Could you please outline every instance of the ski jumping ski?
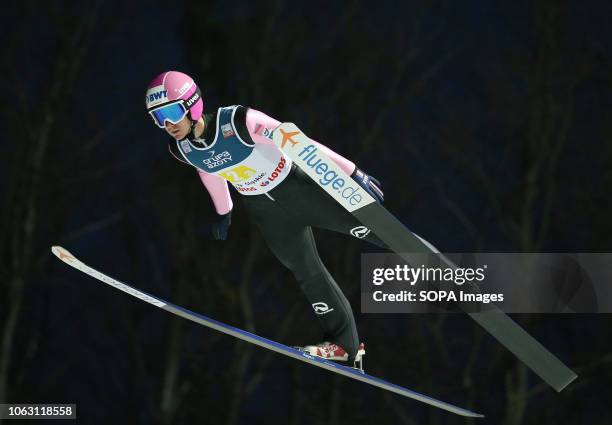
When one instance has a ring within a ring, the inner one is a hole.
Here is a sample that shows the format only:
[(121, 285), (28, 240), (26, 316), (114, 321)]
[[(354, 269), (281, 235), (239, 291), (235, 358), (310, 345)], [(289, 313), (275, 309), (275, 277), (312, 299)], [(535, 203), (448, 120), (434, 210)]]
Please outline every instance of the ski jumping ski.
[[(293, 123), (283, 123), (274, 130), (273, 137), (274, 143), (332, 197), (391, 248), (397, 254), (410, 263), (410, 253), (440, 254), (438, 250), (426, 241), (413, 233), (363, 189), (337, 165), (332, 161)], [(467, 314), (553, 388), (559, 392), (575, 379), (577, 375), (496, 306), (487, 311), (481, 312), (467, 312)], [(438, 257), (452, 267), (456, 267), (451, 261), (441, 255)]]
[(52, 253), (65, 263), (98, 280), (139, 299), (188, 320), (284, 355), (339, 374), (383, 389), (421, 402), (462, 416), (478, 418), (484, 415), (447, 403), (369, 375), (360, 370), (335, 363), (306, 353), (274, 341), (231, 326), (183, 308), (141, 291), (108, 276), (91, 267), (79, 260), (67, 250), (59, 246), (52, 246)]

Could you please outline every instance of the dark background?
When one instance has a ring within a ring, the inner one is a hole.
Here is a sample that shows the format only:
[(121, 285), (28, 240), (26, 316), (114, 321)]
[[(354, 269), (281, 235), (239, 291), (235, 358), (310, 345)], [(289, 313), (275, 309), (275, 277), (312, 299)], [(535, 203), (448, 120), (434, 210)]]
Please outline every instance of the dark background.
[[(290, 273), (274, 258), (246, 217), (234, 190), (235, 209), (229, 241), (212, 241), (209, 222), (216, 217), (208, 195), (194, 170), (169, 157), (164, 136), (143, 109), (146, 85), (159, 73), (173, 68), (193, 75), (203, 90), (206, 111), (234, 103), (254, 107), (281, 121), (294, 121), (305, 133), (342, 154), (382, 181), (388, 207), (402, 222), (446, 252), (611, 252), (612, 240), (610, 216), (612, 109), (612, 36), (608, 28), (612, 15), (610, 2), (557, 1), (285, 2), (168, 1), (25, 2), (2, 4), (1, 115), (0, 402), (77, 402), (79, 423), (182, 424), (457, 424), (471, 421), (289, 359), (175, 317), (102, 284), (55, 260), (49, 246), (60, 243), (91, 265), (141, 289), (221, 321), (290, 345), (316, 342), (320, 336), (315, 317)], [(514, 315), (515, 319), (581, 376), (561, 394), (551, 390), (465, 315), (359, 315), (359, 253), (375, 250), (354, 239), (316, 230), (321, 257), (352, 302), (366, 347), (365, 368), (375, 376), (486, 414), (483, 424), (606, 424), (610, 422), (611, 322), (609, 315)]]

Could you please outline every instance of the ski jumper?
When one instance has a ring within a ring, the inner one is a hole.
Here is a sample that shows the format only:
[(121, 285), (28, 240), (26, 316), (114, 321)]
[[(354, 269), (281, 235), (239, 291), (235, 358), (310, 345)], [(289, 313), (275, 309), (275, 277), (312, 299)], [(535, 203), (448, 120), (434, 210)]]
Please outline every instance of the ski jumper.
[[(205, 132), (196, 140), (169, 140), (169, 150), (175, 158), (195, 167), (212, 200), (218, 214), (225, 214), (231, 211), (233, 206), (228, 186), (228, 181), (240, 194), (251, 221), (258, 227), (271, 251), (293, 274), (311, 305), (324, 331), (324, 340), (336, 343), (345, 348), (351, 362), (358, 348), (359, 340), (353, 313), (350, 304), (318, 255), (312, 228), (316, 227), (355, 236), (381, 247), (387, 248), (383, 242), (360, 223), (291, 161), (272, 141), (273, 130), (281, 123), (258, 111), (241, 106), (222, 107), (214, 114), (205, 114)], [(315, 142), (333, 160), (350, 175), (355, 168), (354, 164), (326, 147)]]

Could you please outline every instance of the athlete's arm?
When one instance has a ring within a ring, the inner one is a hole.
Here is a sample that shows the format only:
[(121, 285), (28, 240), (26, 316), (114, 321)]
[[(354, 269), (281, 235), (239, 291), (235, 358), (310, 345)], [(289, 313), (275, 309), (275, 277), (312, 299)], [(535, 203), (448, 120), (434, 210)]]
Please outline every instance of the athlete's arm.
[(216, 175), (207, 173), (200, 170), (197, 170), (201, 180), (210, 195), (216, 210), (219, 215), (224, 215), (230, 212), (233, 208), (233, 204), (229, 190), (227, 180), (224, 179)]
[[(216, 175), (207, 173), (196, 169), (214, 204), (216, 211), (219, 215), (224, 215), (231, 211), (233, 206), (232, 200), (229, 191), (227, 181)], [(181, 158), (179, 153), (175, 151), (175, 145), (172, 143), (168, 143), (168, 148), (171, 155), (176, 159), (188, 165), (191, 165)]]
[[(272, 118), (259, 111), (249, 108), (246, 115), (246, 125), (252, 140), (256, 143), (274, 144), (271, 135), (272, 131), (281, 124), (279, 121)], [(349, 175), (353, 174), (356, 168), (355, 164), (327, 147), (313, 140), (313, 143), (320, 149)]]

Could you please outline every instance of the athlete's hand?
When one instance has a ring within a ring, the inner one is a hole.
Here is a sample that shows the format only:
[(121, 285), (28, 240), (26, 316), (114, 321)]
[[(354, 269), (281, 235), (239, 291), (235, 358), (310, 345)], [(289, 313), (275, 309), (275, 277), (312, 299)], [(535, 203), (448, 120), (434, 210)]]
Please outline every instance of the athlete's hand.
[(378, 180), (368, 175), (358, 168), (356, 167), (351, 177), (378, 202), (381, 203), (384, 201), (384, 194), (381, 189), (381, 185)]
[(226, 240), (229, 228), (231, 224), (231, 211), (226, 214), (220, 216), (218, 221), (212, 224), (212, 232), (214, 239), (219, 240)]

